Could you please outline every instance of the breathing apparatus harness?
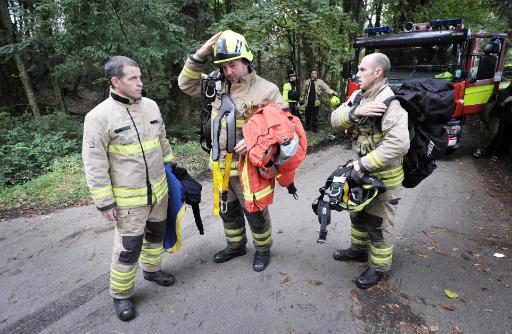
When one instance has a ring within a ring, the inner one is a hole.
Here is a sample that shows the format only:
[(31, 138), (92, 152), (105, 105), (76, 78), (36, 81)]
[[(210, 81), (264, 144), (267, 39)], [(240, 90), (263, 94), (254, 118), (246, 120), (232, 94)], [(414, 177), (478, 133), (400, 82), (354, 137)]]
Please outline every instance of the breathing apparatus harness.
[(203, 108), (200, 115), (200, 122), (201, 126), (199, 136), (200, 134), (200, 141), (201, 147), (205, 152), (209, 153), (212, 148), (211, 125), (211, 120), (212, 104), (221, 90), (223, 78), (222, 71), (216, 70), (211, 73), (205, 78), (201, 79), (201, 89), (203, 93)]
[[(201, 123), (200, 138), (201, 147), (205, 152), (210, 153), (213, 163), (213, 187), (214, 215), (218, 216), (220, 212), (225, 213), (227, 209), (227, 198), (234, 148), (236, 144), (236, 107), (230, 97), (231, 83), (227, 80), (227, 92), (222, 94), (222, 85), (224, 80), (224, 76), (221, 70), (216, 70), (211, 73), (201, 81), (201, 87), (204, 99), (200, 119)], [(224, 174), (220, 165), (220, 151), (219, 138), (223, 121), (226, 123), (227, 139), (226, 147), (227, 153), (225, 159)], [(212, 120), (212, 104), (219, 95), (222, 103), (218, 113)]]
[[(380, 193), (385, 192), (385, 186), (378, 178), (364, 174), (361, 178), (358, 176), (352, 165), (353, 160), (349, 160), (343, 165), (338, 167), (328, 178), (324, 186), (319, 189), (320, 195), (312, 204), (312, 209), (317, 216), (320, 224), (318, 243), (326, 243), (327, 231), (326, 227), (330, 224), (331, 218), (331, 210), (339, 211), (343, 210), (357, 212), (361, 211)], [(328, 201), (324, 200), (324, 195), (328, 195)]]
[[(234, 148), (236, 144), (236, 107), (231, 98), (228, 92), (221, 96), (221, 106), (217, 115), (213, 120), (213, 139), (211, 152), (213, 163), (213, 179), (214, 185), (213, 189), (214, 193), (214, 215), (219, 215), (219, 210), (224, 214), (227, 210), (227, 199), (232, 159), (233, 161)], [(227, 154), (225, 158), (224, 174), (223, 174), (219, 163), (220, 157), (220, 149), (219, 138), (223, 119), (225, 119), (227, 136), (226, 148)]]

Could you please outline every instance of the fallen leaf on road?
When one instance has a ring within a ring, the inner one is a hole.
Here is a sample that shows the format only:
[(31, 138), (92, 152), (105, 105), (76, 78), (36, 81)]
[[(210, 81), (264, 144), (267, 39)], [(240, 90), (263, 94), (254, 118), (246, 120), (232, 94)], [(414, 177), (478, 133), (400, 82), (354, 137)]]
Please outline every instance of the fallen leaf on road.
[(447, 256), (448, 254), (445, 252), (440, 250), (438, 246), (437, 241), (433, 240), (430, 242), (425, 244), (425, 247), (430, 250), (434, 251), (439, 254)]
[(32, 323), (32, 320), (30, 319), (26, 320), (23, 320), (19, 326), (18, 325), (18, 329), (24, 330), (26, 328)]
[(454, 311), (456, 309), (455, 306), (448, 304), (439, 304), (441, 307), (445, 309), (450, 311)]
[(436, 248), (437, 246), (437, 242), (434, 240), (433, 239), (430, 243), (426, 244), (426, 248), (430, 250), (432, 250)]
[(444, 292), (446, 296), (452, 299), (454, 299), (458, 298), (458, 294), (455, 292), (451, 290), (447, 289), (445, 289)]
[(320, 270), (320, 266), (318, 265), (314, 265), (313, 267), (313, 271), (319, 272)]
[(353, 302), (354, 301), (358, 301), (358, 296), (357, 294), (353, 289), (350, 294), (350, 296)]
[(497, 274), (497, 281), (504, 282), (506, 279), (506, 274), (503, 272), (501, 272)]
[(400, 306), (398, 304), (394, 303), (389, 303), (385, 305), (388, 309), (392, 310), (400, 308)]
[(428, 258), (429, 256), (425, 254), (421, 253), (415, 253), (416, 256), (424, 258)]
[(461, 328), (457, 326), (453, 326), (452, 328), (453, 334), (462, 334), (464, 333), (462, 329)]
[(314, 279), (308, 279), (306, 282), (311, 285), (313, 285), (317, 286), (322, 284), (322, 282), (318, 280)]
[(484, 269), (480, 267), (481, 265), (482, 264), (476, 263), (474, 264), (475, 270), (476, 268), (479, 272), (486, 273), (491, 269), (487, 268)]

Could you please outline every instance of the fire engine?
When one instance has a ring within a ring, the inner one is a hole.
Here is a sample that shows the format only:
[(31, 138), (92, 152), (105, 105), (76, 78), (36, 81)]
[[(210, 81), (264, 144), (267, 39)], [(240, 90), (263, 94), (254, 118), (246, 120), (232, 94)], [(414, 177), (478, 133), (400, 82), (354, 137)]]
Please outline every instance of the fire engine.
[(353, 60), (343, 63), (343, 77), (349, 81), (347, 87), (347, 98), (358, 88), (356, 75), (358, 62), (362, 56), (376, 52), (386, 53), (391, 62), (391, 70), (388, 77), (390, 85), (399, 85), (405, 81), (412, 79), (430, 78), (443, 79), (453, 82), (455, 97), (455, 110), (450, 121), (447, 125), (448, 139), (448, 149), (454, 149), (458, 146), (461, 135), (461, 128), (464, 123), (466, 116), (479, 113), (497, 90), (502, 79), (506, 52), (507, 33), (475, 32), (465, 28), (461, 19), (448, 19), (446, 20), (435, 20), (424, 23), (407, 23), (404, 27), (404, 31), (394, 33), (392, 27), (386, 26), (365, 29), (369, 36), (357, 38), (354, 44), (355, 54)]

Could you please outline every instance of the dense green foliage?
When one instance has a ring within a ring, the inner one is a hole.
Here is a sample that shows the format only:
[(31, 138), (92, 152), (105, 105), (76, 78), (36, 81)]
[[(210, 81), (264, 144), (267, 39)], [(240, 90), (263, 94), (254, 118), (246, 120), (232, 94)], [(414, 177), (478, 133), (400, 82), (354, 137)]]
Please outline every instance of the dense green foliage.
[(81, 141), (82, 125), (80, 119), (74, 119), (61, 112), (56, 112), (37, 119), (25, 116), (19, 117), (11, 117), (4, 113), (0, 114), (0, 122), (5, 130), (0, 132), (0, 176), (0, 184), (13, 185), (26, 182), (48, 170), (56, 158), (79, 152)]

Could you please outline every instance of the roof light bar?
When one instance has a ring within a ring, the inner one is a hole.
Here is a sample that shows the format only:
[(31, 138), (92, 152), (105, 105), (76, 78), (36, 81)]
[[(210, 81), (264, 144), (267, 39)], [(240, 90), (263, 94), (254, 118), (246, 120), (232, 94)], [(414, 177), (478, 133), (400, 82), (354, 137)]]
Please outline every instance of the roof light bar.
[(378, 27), (370, 28), (365, 29), (365, 32), (368, 33), (374, 33), (389, 32), (393, 29), (392, 28), (391, 26), (382, 26)]
[(434, 20), (430, 21), (430, 26), (433, 28), (444, 26), (455, 26), (461, 24), (462, 24), (463, 20), (460, 18), (456, 19), (450, 19), (438, 20)]

